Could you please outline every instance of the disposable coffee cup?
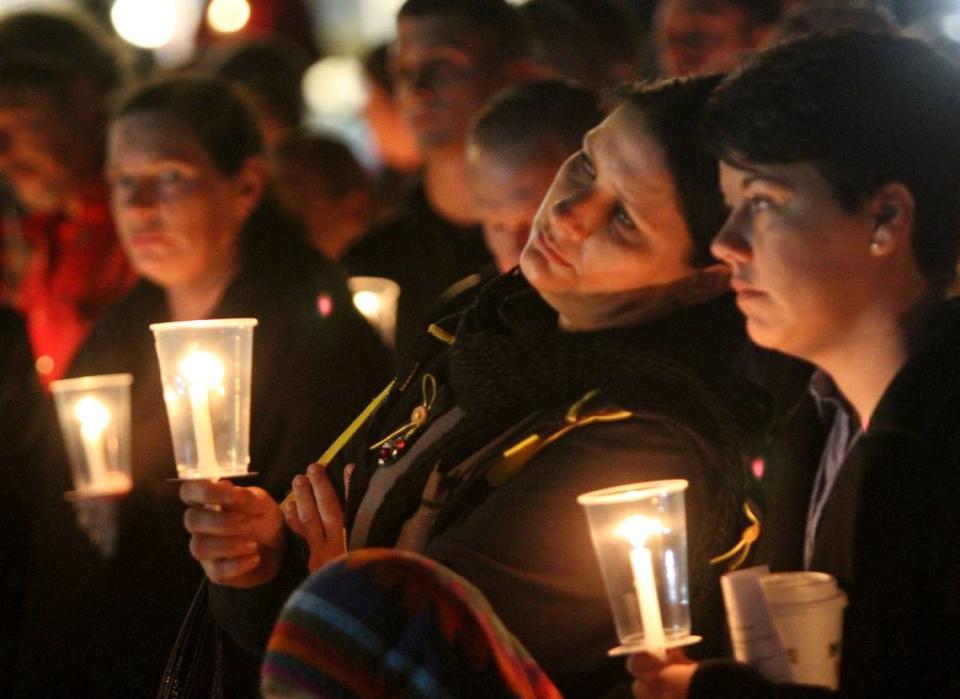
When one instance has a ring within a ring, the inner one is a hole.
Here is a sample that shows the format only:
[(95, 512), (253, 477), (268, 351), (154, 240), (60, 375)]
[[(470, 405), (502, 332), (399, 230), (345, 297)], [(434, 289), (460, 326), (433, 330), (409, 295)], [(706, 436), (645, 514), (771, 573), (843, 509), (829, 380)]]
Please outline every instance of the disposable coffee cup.
[(824, 573), (802, 571), (761, 576), (760, 580), (773, 623), (787, 653), (795, 682), (838, 689), (843, 627), (843, 615), (847, 602), (846, 594), (838, 587), (834, 577)]

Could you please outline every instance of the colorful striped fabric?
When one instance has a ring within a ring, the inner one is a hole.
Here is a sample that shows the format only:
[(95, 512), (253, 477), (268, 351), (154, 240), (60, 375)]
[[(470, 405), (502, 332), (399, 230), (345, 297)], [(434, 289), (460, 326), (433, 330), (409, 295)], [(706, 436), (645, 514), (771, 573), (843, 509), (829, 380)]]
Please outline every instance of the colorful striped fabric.
[(558, 699), (560, 694), (518, 641), (506, 630), (479, 591), (460, 576), (419, 554), (391, 549), (363, 549), (336, 560), (307, 579), (287, 601), (274, 628), (261, 673), (264, 697), (419, 697), (516, 697), (526, 699)]

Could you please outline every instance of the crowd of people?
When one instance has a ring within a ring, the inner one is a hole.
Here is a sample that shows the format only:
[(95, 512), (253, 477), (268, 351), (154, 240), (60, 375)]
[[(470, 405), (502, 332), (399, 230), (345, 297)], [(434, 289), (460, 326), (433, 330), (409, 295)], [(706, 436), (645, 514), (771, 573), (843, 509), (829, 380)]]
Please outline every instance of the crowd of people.
[[(133, 79), (103, 30), (80, 15), (23, 10), (0, 18), (0, 294), (0, 435), (0, 691), (12, 697), (599, 697), (960, 696), (960, 519), (955, 504), (960, 493), (960, 319), (952, 296), (960, 253), (960, 66), (920, 39), (906, 37), (884, 3), (759, 0), (659, 0), (649, 14), (649, 37), (628, 5), (614, 0), (405, 0), (396, 15), (396, 38), (367, 57), (370, 131), (384, 164), (371, 172), (340, 139), (307, 127), (298, 82), (310, 58), (278, 40), (259, 41), (196, 60), (194, 66)], [(686, 480), (688, 599), (696, 646), (611, 659), (618, 637), (579, 494), (630, 482)], [(171, 481), (177, 471), (151, 323), (255, 317), (249, 479)], [(739, 545), (749, 564), (830, 573), (847, 595), (837, 689), (776, 682), (731, 659), (717, 558)], [(66, 500), (71, 469), (47, 388), (58, 378), (132, 374), (132, 488), (124, 493)], [(385, 277), (400, 286), (395, 345), (389, 349), (352, 303), (348, 276)]]

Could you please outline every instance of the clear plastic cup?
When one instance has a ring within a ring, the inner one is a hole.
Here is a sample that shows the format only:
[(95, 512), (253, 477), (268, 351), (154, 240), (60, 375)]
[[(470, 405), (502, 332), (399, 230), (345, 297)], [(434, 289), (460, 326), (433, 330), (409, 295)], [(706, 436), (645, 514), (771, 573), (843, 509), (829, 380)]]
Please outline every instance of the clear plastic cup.
[(69, 495), (77, 498), (96, 497), (123, 494), (132, 488), (130, 461), (130, 387), (134, 378), (129, 374), (114, 374), (52, 381), (51, 385), (61, 429), (70, 462), (75, 491)]
[(578, 502), (584, 506), (613, 615), (620, 646), (610, 651), (613, 656), (643, 650), (660, 654), (667, 648), (691, 644), (701, 639), (690, 634), (690, 624), (684, 491), (688, 485), (686, 480), (676, 479), (633, 484), (591, 492), (578, 497)]
[(214, 479), (247, 474), (249, 462), (249, 437), (253, 329), (258, 323), (253, 317), (151, 324), (150, 328), (154, 332), (164, 394), (179, 477), (185, 479)]
[(385, 344), (391, 348), (395, 346), (396, 321), (397, 307), (400, 291), (399, 284), (387, 278), (357, 276), (348, 279), (348, 287), (352, 294), (354, 305), (358, 310), (378, 332)]

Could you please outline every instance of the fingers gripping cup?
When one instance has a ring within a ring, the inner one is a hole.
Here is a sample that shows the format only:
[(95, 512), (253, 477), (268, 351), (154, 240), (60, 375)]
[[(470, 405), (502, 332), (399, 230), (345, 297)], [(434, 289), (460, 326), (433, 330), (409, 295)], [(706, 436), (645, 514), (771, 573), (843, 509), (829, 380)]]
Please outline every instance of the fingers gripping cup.
[(593, 541), (611, 606), (620, 645), (610, 651), (611, 656), (643, 651), (665, 658), (665, 649), (692, 644), (701, 639), (690, 634), (690, 626), (684, 494), (688, 481), (678, 479), (634, 484), (587, 493), (578, 497), (578, 502), (585, 507)]
[(152, 324), (160, 366), (162, 383), (179, 477), (185, 479), (210, 479), (246, 475), (249, 462), (249, 435), (253, 329), (258, 322), (255, 318), (238, 318)]
[(75, 491), (69, 495), (72, 499), (116, 495), (129, 491), (132, 485), (130, 470), (130, 388), (133, 378), (130, 374), (117, 374), (60, 380), (51, 383), (61, 429), (70, 462)]

